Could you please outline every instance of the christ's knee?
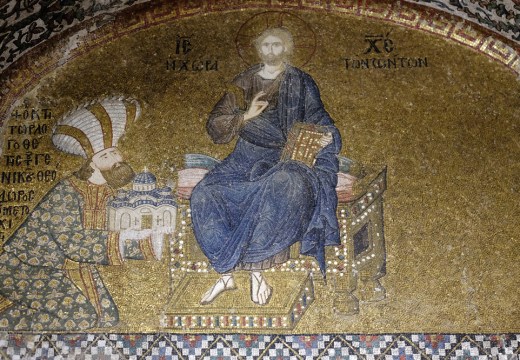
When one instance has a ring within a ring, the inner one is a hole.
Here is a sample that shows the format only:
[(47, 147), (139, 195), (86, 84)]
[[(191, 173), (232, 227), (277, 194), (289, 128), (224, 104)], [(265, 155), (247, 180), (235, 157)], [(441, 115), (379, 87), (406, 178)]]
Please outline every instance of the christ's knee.
[(293, 169), (283, 169), (273, 174), (273, 179), (272, 179), (278, 199), (282, 201), (284, 199), (289, 201), (298, 199), (299, 200), (305, 199), (308, 197), (312, 197), (312, 190), (307, 179), (306, 179), (305, 175)]

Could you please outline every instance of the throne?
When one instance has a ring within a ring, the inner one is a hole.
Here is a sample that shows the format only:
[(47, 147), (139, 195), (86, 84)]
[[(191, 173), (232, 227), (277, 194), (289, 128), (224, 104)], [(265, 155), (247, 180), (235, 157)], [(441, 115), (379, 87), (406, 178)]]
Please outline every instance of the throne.
[[(339, 157), (340, 167), (337, 190), (338, 198), (337, 215), (340, 227), (341, 245), (326, 247), (326, 280), (321, 274), (315, 258), (299, 255), (299, 242), (291, 246), (291, 255), (288, 261), (269, 270), (267, 276), (274, 289), (273, 297), (268, 305), (261, 306), (250, 303), (248, 292), (235, 293), (231, 296), (222, 295), (209, 305), (200, 305), (199, 301), (204, 291), (211, 286), (218, 277), (199, 248), (191, 227), (189, 200), (193, 188), (219, 160), (201, 154), (186, 154), (185, 159), (185, 168), (179, 171), (177, 192), (178, 204), (178, 232), (171, 238), (169, 246), (170, 258), (171, 296), (162, 316), (162, 325), (169, 329), (195, 330), (212, 329), (242, 330), (269, 329), (293, 329), (315, 299), (317, 291), (332, 294), (334, 312), (345, 315), (353, 315), (359, 313), (359, 303), (378, 301), (385, 298), (385, 289), (378, 280), (386, 274), (386, 257), (383, 224), (383, 194), (386, 188), (386, 168), (371, 169), (344, 157)], [(239, 285), (247, 283), (247, 274), (238, 274), (234, 276)]]

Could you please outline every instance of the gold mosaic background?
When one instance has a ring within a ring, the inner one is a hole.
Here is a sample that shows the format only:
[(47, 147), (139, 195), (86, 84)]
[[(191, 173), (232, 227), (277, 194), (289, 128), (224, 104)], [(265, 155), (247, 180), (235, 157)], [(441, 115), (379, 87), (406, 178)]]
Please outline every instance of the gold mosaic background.
[[(300, 11), (294, 13), (309, 24), (316, 34), (317, 52), (303, 69), (311, 74), (320, 88), (323, 102), (342, 133), (344, 145), (342, 154), (365, 164), (388, 165), (388, 189), (385, 195), (385, 229), (387, 252), (387, 275), (381, 280), (387, 291), (387, 300), (362, 304), (358, 316), (333, 317), (330, 300), (323, 291), (293, 332), (297, 333), (318, 332), (513, 332), (519, 330), (519, 295), (520, 173), (520, 83), (509, 69), (481, 54), (441, 38), (376, 20), (337, 14)], [(44, 77), (35, 89), (21, 98), (36, 106), (52, 106), (55, 119), (71, 108), (94, 98), (120, 94), (135, 97), (144, 103), (141, 120), (130, 126), (120, 148), (137, 171), (147, 167), (163, 181), (176, 177), (173, 169), (181, 167), (184, 153), (204, 153), (223, 158), (233, 147), (212, 145), (204, 129), (207, 115), (222, 93), (225, 83), (247, 67), (235, 51), (234, 39), (240, 26), (260, 10), (251, 10), (196, 16), (161, 25), (116, 39), (72, 60)], [(104, 279), (120, 309), (121, 323), (115, 331), (160, 331), (158, 316), (168, 297), (169, 284), (167, 263), (144, 264), (135, 262), (119, 267), (102, 268)], [(361, 56), (366, 49), (365, 35), (390, 33), (399, 56), (427, 58), (428, 67), (419, 68), (346, 70), (344, 59)], [(185, 58), (196, 60), (218, 60), (219, 71), (189, 72), (166, 71), (167, 58), (184, 58), (175, 54), (176, 35), (190, 35), (193, 49)], [(77, 168), (81, 161), (55, 151), (45, 137), (44, 145), (53, 156), (61, 178)], [(275, 291), (283, 289), (283, 284), (273, 283)], [(41, 197), (49, 188), (40, 188), (38, 193)]]

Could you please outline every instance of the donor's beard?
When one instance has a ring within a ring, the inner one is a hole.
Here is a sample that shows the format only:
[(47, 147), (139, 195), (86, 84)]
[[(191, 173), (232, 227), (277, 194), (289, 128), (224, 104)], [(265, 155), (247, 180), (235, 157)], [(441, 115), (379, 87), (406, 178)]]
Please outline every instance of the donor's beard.
[(120, 188), (132, 181), (135, 176), (135, 174), (133, 170), (128, 163), (124, 162), (120, 162), (115, 164), (111, 169), (107, 170), (101, 170), (101, 172), (108, 185), (113, 188), (116, 189)]

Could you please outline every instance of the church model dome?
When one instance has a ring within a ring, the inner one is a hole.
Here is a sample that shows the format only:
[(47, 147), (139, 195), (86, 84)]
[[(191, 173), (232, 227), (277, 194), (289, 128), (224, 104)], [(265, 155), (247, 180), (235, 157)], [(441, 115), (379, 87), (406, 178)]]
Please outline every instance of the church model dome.
[(155, 189), (157, 180), (155, 176), (151, 173), (146, 170), (136, 175), (133, 181), (133, 190), (136, 191), (151, 191)]

